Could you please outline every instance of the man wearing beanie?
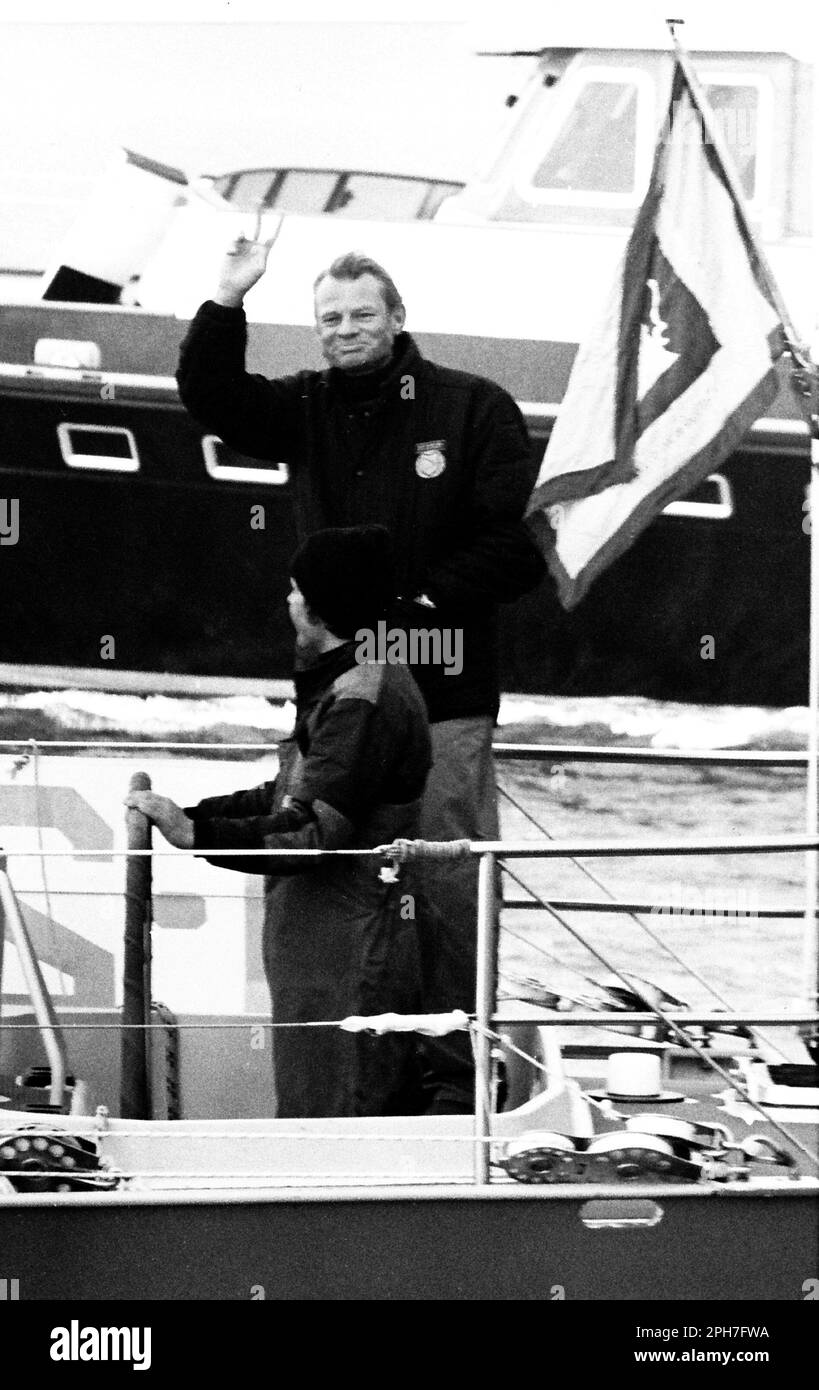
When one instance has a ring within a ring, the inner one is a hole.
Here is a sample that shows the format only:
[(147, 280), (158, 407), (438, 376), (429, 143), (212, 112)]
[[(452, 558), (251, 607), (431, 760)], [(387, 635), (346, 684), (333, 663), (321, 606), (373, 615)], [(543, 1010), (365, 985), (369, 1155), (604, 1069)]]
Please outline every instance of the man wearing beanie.
[[(221, 849), (331, 849), (372, 847), (419, 834), (421, 798), (432, 756), (424, 701), (405, 666), (357, 662), (355, 633), (376, 627), (394, 601), (393, 566), (389, 533), (375, 525), (316, 532), (301, 545), (291, 561), (292, 589), (287, 601), (296, 635), (296, 721), (293, 736), (281, 745), (278, 778), (255, 789), (205, 800), (184, 810), (153, 792), (131, 792), (126, 804), (146, 814), (172, 844), (200, 849), (211, 863), (243, 872), (265, 873), (264, 961), (272, 998), (274, 1023), (316, 1022), (358, 1015), (417, 1011), (420, 1006), (418, 948), (411, 875), (398, 882), (382, 882), (378, 860), (361, 857), (219, 857)], [(278, 1116), (378, 1115), (410, 1113), (421, 1108), (415, 1042), (405, 1034), (375, 1037), (321, 1028), (273, 1030)]]
[[(522, 417), (513, 399), (494, 382), (429, 362), (404, 330), (405, 310), (398, 289), (382, 265), (355, 253), (339, 257), (314, 284), (316, 332), (329, 369), (269, 380), (245, 372), (246, 324), (242, 298), (264, 273), (269, 246), (238, 238), (225, 258), (215, 298), (200, 306), (182, 346), (177, 379), (182, 400), (193, 417), (236, 449), (256, 458), (287, 462), (299, 537), (325, 527), (364, 522), (384, 524), (393, 539), (400, 602), (390, 615), (390, 627), (434, 634), (433, 649), (462, 651), (459, 667), (428, 659), (411, 666), (430, 715), (434, 760), (422, 811), (422, 835), (431, 839), (498, 839), (499, 827), (491, 744), (499, 701), (498, 604), (513, 601), (534, 587), (546, 570), (521, 521), (538, 470)], [(426, 927), (424, 1006), (427, 1010), (474, 1009), (478, 864), (468, 860), (424, 865), (425, 890), (436, 916)], [(465, 1111), (474, 1106), (474, 1067), (468, 1039), (460, 1036), (426, 1042), (428, 1110)]]

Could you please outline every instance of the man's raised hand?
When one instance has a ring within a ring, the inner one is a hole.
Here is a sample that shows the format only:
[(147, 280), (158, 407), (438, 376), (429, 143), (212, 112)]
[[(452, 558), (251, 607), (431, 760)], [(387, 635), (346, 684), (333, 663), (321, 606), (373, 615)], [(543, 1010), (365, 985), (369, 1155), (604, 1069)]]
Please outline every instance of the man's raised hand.
[(258, 281), (264, 273), (275, 236), (263, 241), (258, 240), (262, 216), (258, 214), (254, 240), (249, 240), (240, 234), (229, 246), (221, 268), (215, 302), (227, 307), (240, 307), (245, 295)]

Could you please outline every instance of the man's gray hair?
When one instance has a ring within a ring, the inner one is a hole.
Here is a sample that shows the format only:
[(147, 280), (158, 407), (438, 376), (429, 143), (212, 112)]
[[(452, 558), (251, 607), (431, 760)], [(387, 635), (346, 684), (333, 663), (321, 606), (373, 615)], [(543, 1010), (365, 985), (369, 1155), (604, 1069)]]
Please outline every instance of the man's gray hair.
[(391, 312), (400, 307), (404, 307), (399, 291), (388, 273), (381, 265), (371, 258), (357, 252), (348, 252), (336, 258), (330, 266), (319, 274), (314, 282), (314, 294), (323, 279), (330, 277), (341, 280), (356, 280), (369, 273), (379, 282), (387, 310)]

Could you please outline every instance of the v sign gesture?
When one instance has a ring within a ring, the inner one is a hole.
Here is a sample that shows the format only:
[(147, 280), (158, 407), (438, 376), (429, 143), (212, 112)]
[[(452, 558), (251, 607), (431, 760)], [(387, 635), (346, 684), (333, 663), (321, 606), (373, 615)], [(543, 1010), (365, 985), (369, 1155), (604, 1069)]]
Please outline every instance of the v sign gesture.
[(256, 216), (255, 236), (251, 241), (241, 234), (232, 241), (228, 249), (220, 270), (217, 290), (214, 298), (216, 303), (229, 307), (240, 307), (245, 295), (262, 276), (266, 268), (269, 253), (278, 233), (278, 225), (273, 236), (266, 240), (260, 241), (262, 215), (260, 209)]

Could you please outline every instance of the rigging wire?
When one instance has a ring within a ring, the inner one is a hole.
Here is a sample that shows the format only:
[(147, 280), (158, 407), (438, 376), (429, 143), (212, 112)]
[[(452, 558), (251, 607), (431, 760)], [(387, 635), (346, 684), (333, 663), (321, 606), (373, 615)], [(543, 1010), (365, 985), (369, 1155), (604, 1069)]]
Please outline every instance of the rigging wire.
[(683, 1046), (692, 1051), (709, 1067), (718, 1074), (741, 1099), (753, 1109), (815, 1165), (819, 1169), (819, 1155), (805, 1146), (800, 1140), (772, 1116), (768, 1115), (760, 1104), (751, 1098), (749, 1092), (698, 1043), (684, 1027), (639, 992), (621, 973), (582, 933), (546, 904), (535, 891), (528, 887), (503, 861), (500, 866), (518, 885), (526, 889), (541, 902), (544, 909), (551, 910), (564, 928), (604, 966), (632, 992), (642, 999), (647, 1011), (652, 1012), (674, 1033)]
[[(623, 914), (631, 919), (658, 946), (663, 950), (686, 972), (699, 983), (726, 1009), (733, 1010), (736, 1006), (728, 999), (689, 962), (677, 952), (639, 916), (623, 906)], [(534, 816), (513, 797), (506, 787), (498, 783), (498, 791), (549, 840), (555, 838)], [(616, 894), (579, 859), (571, 857), (570, 861), (614, 903), (618, 902)], [(780, 1045), (767, 1035), (756, 1030), (752, 1030), (759, 1041), (763, 1042), (783, 1060), (787, 1057)], [(537, 897), (527, 885), (508, 871), (519, 885)], [(549, 910), (556, 919), (560, 919), (554, 909), (549, 906)]]

